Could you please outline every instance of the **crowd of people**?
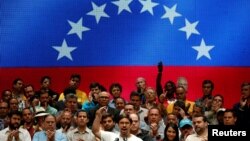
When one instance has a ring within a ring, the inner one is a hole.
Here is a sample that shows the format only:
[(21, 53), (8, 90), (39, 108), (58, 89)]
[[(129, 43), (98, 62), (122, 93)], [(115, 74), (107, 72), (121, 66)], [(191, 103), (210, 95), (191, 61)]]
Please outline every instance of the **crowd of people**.
[(54, 91), (50, 87), (51, 79), (48, 75), (41, 78), (41, 87), (37, 92), (31, 84), (25, 85), (22, 79), (18, 78), (13, 81), (13, 86), (11, 90), (3, 90), (0, 102), (0, 140), (3, 141), (91, 141), (188, 141), (208, 141), (208, 124), (213, 125), (227, 125), (250, 126), (250, 82), (242, 82), (241, 88), (239, 88), (239, 94), (241, 91), (241, 98), (229, 109), (223, 108), (224, 98), (219, 94), (213, 95), (214, 83), (210, 80), (204, 80), (202, 84), (202, 89), (203, 95), (194, 101), (188, 100), (186, 94), (188, 87), (187, 80), (183, 77), (179, 77), (176, 83), (172, 81), (167, 81), (163, 87), (161, 81), (163, 66), (159, 62), (158, 69), (158, 73), (156, 81), (156, 88), (147, 86), (146, 79), (142, 77), (136, 78), (136, 89), (130, 92), (129, 100), (125, 100), (122, 96), (122, 86), (118, 83), (114, 83), (107, 89), (97, 82), (94, 82), (89, 85), (89, 93), (79, 90), (79, 86), (81, 81), (81, 76), (78, 74), (71, 74), (69, 81), (69, 86), (63, 90), (60, 94)]

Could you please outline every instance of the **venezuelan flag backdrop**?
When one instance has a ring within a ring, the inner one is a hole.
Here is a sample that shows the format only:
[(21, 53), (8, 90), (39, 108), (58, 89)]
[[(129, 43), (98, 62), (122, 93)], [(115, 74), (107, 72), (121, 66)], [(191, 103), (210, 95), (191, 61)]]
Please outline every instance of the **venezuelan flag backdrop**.
[(240, 96), (240, 86), (243, 81), (250, 81), (250, 21), (249, 14), (250, 0), (229, 0), (225, 1), (215, 0), (92, 0), (0, 0), (0, 90), (10, 88), (15, 77), (21, 77), (25, 83), (32, 83), (38, 90), (40, 77), (49, 74), (52, 78), (52, 88), (60, 92), (67, 86), (70, 74), (75, 73), (80, 73), (83, 79), (80, 88), (87, 92), (89, 82), (98, 81), (108, 88), (112, 82), (120, 82), (123, 87), (123, 96), (127, 99), (131, 90), (135, 90), (135, 79), (139, 76), (145, 77), (149, 86), (155, 87), (155, 81), (157, 73), (157, 62), (164, 61), (163, 83), (168, 80), (176, 81), (179, 76), (187, 77), (189, 85), (187, 97), (193, 100), (201, 96), (201, 84), (204, 79), (211, 79), (215, 84), (214, 94), (219, 93), (225, 96), (226, 107), (230, 107), (234, 103), (238, 101)]

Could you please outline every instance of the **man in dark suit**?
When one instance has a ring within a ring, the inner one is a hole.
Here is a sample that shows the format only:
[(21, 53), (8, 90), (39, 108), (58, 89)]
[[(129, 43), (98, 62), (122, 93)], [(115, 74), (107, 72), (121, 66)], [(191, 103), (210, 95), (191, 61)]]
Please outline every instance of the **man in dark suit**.
[(101, 107), (107, 106), (106, 107), (107, 113), (109, 113), (114, 116), (114, 121), (117, 122), (118, 118), (120, 113), (119, 110), (113, 108), (108, 106), (110, 97), (110, 94), (108, 92), (104, 91), (103, 91), (99, 93), (98, 105), (93, 109), (89, 111), (88, 115), (89, 117), (88, 127), (91, 128), (92, 125), (95, 118), (95, 114), (97, 110)]

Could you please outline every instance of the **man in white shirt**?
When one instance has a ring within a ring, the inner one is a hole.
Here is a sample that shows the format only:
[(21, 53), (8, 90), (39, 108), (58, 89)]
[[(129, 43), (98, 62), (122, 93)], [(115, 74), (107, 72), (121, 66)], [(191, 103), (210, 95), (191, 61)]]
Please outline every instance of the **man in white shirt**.
[(100, 123), (102, 118), (102, 114), (106, 112), (106, 108), (105, 106), (100, 108), (96, 111), (96, 116), (93, 125), (92, 130), (96, 137), (100, 139), (102, 140), (100, 141), (142, 141), (141, 139), (135, 136), (130, 133), (130, 129), (132, 124), (132, 121), (129, 115), (123, 114), (120, 115), (118, 119), (118, 124), (120, 131), (118, 134), (101, 130), (100, 129)]
[(26, 129), (20, 128), (19, 128), (21, 123), (21, 119), (22, 113), (21, 113), (18, 111), (13, 111), (9, 113), (9, 116), (10, 122), (8, 127), (0, 131), (0, 140), (3, 141), (31, 141), (31, 138), (29, 133)]
[(192, 119), (194, 128), (196, 133), (192, 134), (187, 137), (185, 141), (208, 141), (208, 123), (205, 116), (201, 114), (196, 114), (198, 115), (194, 115)]
[(117, 130), (115, 127), (116, 122), (115, 124), (115, 121), (113, 119), (113, 115), (109, 113), (106, 113), (103, 115), (102, 116), (101, 124), (104, 131), (110, 131), (108, 132), (118, 133), (119, 132), (117, 127)]

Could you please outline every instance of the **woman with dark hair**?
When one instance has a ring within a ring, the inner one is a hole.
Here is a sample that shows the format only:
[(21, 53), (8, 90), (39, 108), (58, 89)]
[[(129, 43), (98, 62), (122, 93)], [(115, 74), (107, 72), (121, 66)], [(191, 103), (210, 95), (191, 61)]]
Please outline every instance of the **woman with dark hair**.
[(167, 124), (165, 129), (164, 132), (164, 137), (163, 141), (179, 141), (179, 132), (178, 127), (177, 125), (173, 123), (168, 123), (170, 124)]

